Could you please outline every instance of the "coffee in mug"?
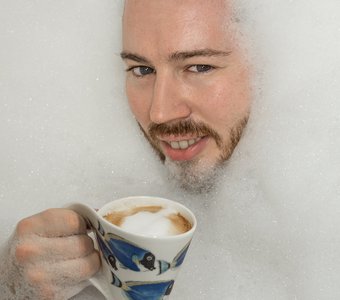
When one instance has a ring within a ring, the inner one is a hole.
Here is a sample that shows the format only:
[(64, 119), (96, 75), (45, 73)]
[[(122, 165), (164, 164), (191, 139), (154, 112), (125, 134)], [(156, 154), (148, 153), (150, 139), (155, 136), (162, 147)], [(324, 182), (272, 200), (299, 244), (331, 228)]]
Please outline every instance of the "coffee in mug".
[(192, 228), (192, 224), (179, 212), (172, 208), (161, 206), (151, 205), (153, 206), (132, 206), (128, 208), (117, 209), (103, 216), (107, 220), (113, 224), (127, 231), (132, 233), (155, 237), (166, 236), (170, 236), (184, 233), (188, 231)]

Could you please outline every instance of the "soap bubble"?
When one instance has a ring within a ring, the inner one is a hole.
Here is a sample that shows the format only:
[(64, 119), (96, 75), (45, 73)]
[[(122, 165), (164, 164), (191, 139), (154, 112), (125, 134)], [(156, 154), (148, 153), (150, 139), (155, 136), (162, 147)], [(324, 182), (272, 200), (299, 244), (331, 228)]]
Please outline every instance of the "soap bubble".
[[(0, 151), (1, 242), (4, 248), (19, 219), (50, 207), (60, 207), (72, 201), (80, 201), (98, 208), (113, 199), (133, 195), (161, 196), (180, 201), (190, 207), (198, 217), (198, 229), (172, 293), (172, 299), (338, 299), (340, 295), (339, 280), (340, 268), (338, 264), (340, 249), (339, 232), (340, 158), (338, 151), (340, 144), (340, 22), (338, 17), (339, 1), (293, 0), (234, 1), (238, 19), (254, 71), (254, 99), (249, 123), (242, 139), (220, 177), (218, 187), (209, 194), (189, 195), (167, 180), (167, 174), (138, 129), (127, 104), (124, 92), (124, 67), (120, 59), (122, 1), (105, 1), (75, 0), (43, 1), (3, 0), (0, 12), (0, 97), (0, 135), (2, 139)], [(73, 299), (101, 299), (95, 290), (89, 288)]]

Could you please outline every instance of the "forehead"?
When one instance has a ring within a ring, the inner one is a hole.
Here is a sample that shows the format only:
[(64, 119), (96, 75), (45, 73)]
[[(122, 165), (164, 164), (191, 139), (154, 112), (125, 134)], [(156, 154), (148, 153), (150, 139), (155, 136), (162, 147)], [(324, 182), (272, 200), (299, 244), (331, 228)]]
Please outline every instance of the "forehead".
[(234, 36), (231, 29), (234, 25), (232, 21), (232, 13), (231, 6), (228, 0), (126, 0), (123, 21), (123, 50), (149, 56), (156, 55), (163, 55), (178, 51), (187, 51), (206, 48), (213, 48), (217, 50), (231, 50)]

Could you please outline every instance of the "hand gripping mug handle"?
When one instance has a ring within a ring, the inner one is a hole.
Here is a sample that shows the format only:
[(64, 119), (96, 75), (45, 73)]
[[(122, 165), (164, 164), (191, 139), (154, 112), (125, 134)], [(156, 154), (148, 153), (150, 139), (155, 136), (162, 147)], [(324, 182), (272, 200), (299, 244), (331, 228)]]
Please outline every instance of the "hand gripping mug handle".
[[(95, 239), (93, 231), (94, 230), (92, 226), (96, 226), (98, 218), (96, 211), (92, 208), (86, 205), (79, 203), (72, 203), (66, 206), (66, 208), (76, 212), (84, 218), (86, 222), (89, 226), (91, 233), (88, 235), (94, 240), (95, 248), (98, 250), (96, 239)], [(109, 295), (108, 290), (105, 283), (106, 281), (104, 276), (101, 270), (91, 278), (88, 280), (90, 284), (96, 287), (103, 295), (106, 299), (110, 299), (111, 297)]]

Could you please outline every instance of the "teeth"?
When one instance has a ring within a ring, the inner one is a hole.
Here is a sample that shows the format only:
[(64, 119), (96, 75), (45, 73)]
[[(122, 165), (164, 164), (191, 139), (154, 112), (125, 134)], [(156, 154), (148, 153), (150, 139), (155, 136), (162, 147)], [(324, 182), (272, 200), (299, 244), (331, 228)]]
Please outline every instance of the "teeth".
[(196, 142), (194, 141), (196, 140), (192, 139), (188, 141), (189, 145), (192, 145)]
[(189, 147), (188, 141), (184, 140), (185, 141), (181, 141), (180, 140), (179, 145), (181, 149), (185, 149)]
[(174, 149), (179, 149), (180, 147), (179, 142), (175, 141), (174, 142), (170, 142), (171, 147)]
[(201, 138), (198, 138), (194, 139), (178, 141), (174, 141), (170, 142), (170, 144), (171, 148), (176, 149), (180, 149), (184, 150), (188, 148), (190, 146), (198, 142)]

